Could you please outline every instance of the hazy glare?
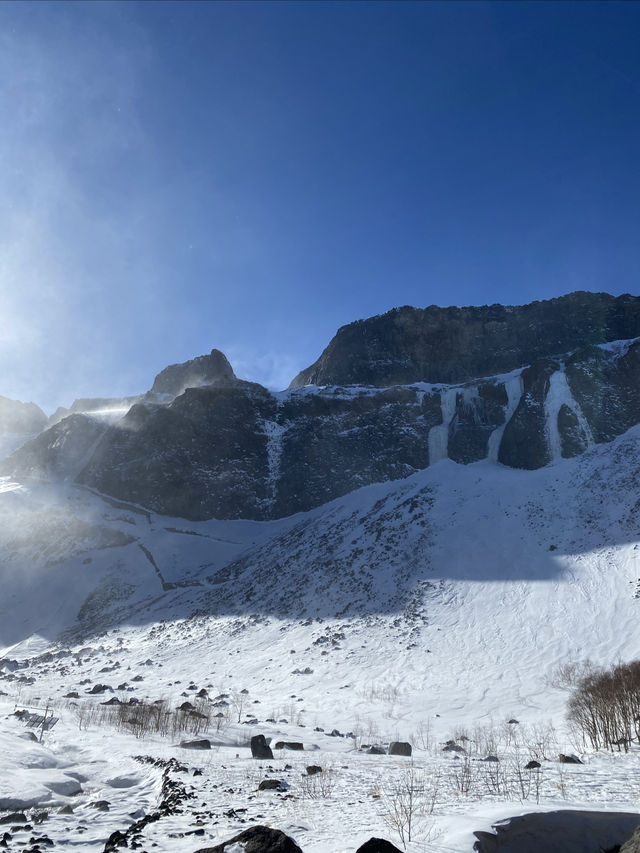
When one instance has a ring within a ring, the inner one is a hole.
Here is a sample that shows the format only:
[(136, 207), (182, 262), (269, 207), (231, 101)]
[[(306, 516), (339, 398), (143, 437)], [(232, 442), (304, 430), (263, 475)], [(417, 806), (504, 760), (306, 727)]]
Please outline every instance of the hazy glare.
[(638, 60), (633, 48), (639, 17), (636, 4), (354, 3), (110, 3), (19, 2), (0, 4), (0, 355), (2, 396), (36, 402), (49, 411), (78, 397), (134, 394), (146, 390), (162, 367), (219, 348), (226, 352), (238, 375), (280, 388), (316, 357), (339, 325), (398, 305), (519, 303), (579, 289), (637, 292), (638, 136)]

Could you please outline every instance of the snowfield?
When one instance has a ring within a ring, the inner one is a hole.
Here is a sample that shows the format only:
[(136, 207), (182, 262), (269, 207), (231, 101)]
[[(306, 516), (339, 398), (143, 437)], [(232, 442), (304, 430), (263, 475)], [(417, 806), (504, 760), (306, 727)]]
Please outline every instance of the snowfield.
[[(23, 812), (28, 823), (7, 822), (9, 849), (38, 846), (38, 837), (79, 850), (102, 850), (110, 835), (157, 813), (171, 783), (178, 794), (160, 816), (140, 828), (140, 849), (185, 852), (219, 843), (256, 822), (272, 825), (290, 834), (306, 853), (350, 853), (374, 834), (410, 851), (470, 852), (478, 833), (513, 815), (570, 810), (610, 813), (607, 821), (563, 814), (533, 833), (528, 822), (515, 845), (495, 849), (586, 851), (610, 848), (640, 822), (639, 752), (594, 755), (565, 724), (566, 691), (559, 682), (560, 666), (589, 659), (600, 666), (640, 657), (640, 426), (608, 445), (593, 446), (584, 456), (525, 473), (486, 461), (463, 467), (445, 460), (405, 480), (366, 487), (307, 513), (272, 522), (173, 520), (63, 482), (0, 482), (0, 816)], [(166, 735), (150, 726), (136, 732), (129, 713), (136, 701), (164, 710)], [(260, 733), (276, 742), (302, 742), (304, 750), (274, 749), (273, 761), (252, 759), (249, 738)], [(388, 748), (390, 741), (410, 741), (413, 757), (367, 753), (368, 746)], [(409, 789), (413, 794), (411, 837), (394, 813)], [(192, 731), (180, 729), (175, 709), (187, 701), (206, 719), (191, 715)], [(51, 728), (28, 725), (17, 709), (58, 718)], [(211, 749), (181, 748), (181, 741), (208, 738)], [(264, 778), (281, 780), (280, 790), (257, 790)], [(560, 764), (559, 753), (578, 755), (583, 764)], [(535, 757), (541, 768), (523, 769)], [(311, 764), (323, 771), (309, 777)]]

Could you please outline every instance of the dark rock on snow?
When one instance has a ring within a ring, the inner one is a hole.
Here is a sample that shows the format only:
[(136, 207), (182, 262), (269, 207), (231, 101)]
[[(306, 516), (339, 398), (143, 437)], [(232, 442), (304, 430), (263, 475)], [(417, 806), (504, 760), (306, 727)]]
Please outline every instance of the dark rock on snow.
[(400, 849), (395, 846), (390, 842), (384, 839), (373, 837), (357, 849), (356, 853), (401, 853)]
[(260, 734), (252, 737), (250, 742), (252, 757), (258, 759), (273, 759), (273, 752), (268, 744), (264, 735)]
[(275, 749), (286, 749), (296, 751), (301, 751), (305, 749), (303, 743), (297, 742), (290, 742), (278, 741), (275, 745)]
[(412, 756), (412, 746), (407, 742), (391, 742), (389, 746), (388, 753), (390, 755)]
[(583, 763), (580, 759), (573, 755), (559, 754), (559, 762), (566, 764), (581, 764)]
[(189, 749), (206, 750), (211, 749), (211, 744), (210, 740), (206, 739), (196, 739), (198, 740), (184, 741), (180, 742), (179, 746), (184, 749)]
[(301, 848), (288, 836), (279, 830), (259, 825), (245, 830), (227, 841), (213, 847), (201, 848), (194, 853), (226, 853), (234, 845), (243, 845), (244, 853), (302, 853)]

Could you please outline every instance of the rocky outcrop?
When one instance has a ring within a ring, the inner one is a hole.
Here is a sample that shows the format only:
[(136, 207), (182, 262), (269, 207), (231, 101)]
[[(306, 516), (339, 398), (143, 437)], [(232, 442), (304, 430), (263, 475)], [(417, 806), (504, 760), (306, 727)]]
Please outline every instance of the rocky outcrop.
[(200, 519), (214, 516), (224, 518), (265, 517), (264, 505), (268, 494), (267, 439), (262, 425), (276, 409), (275, 399), (264, 389), (248, 382), (234, 385), (190, 388), (168, 406), (137, 404), (115, 425), (108, 430), (77, 480), (107, 494), (138, 503), (169, 515)]
[(442, 307), (432, 306), (423, 309), (404, 307), (342, 327), (315, 363), (297, 375), (290, 387), (309, 385), (359, 385), (380, 387), (418, 382), (461, 383), (477, 378), (511, 371), (543, 358), (566, 353), (579, 347), (640, 336), (640, 298), (628, 295), (614, 297), (604, 293), (575, 292), (566, 296), (521, 306)]
[(151, 390), (151, 394), (168, 394), (175, 397), (183, 393), (186, 389), (208, 385), (233, 382), (235, 377), (232, 367), (223, 353), (214, 348), (209, 355), (198, 357), (184, 363), (171, 365), (162, 370), (156, 377)]

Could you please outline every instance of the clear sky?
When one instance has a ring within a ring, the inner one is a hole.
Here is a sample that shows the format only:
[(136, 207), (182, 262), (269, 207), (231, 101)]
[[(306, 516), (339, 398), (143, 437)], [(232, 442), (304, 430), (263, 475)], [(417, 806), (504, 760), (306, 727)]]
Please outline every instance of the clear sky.
[(142, 393), (162, 367), (220, 348), (227, 354), (239, 375), (279, 388), (317, 357), (340, 325), (402, 305), (520, 304), (581, 289), (638, 294), (640, 243), (640, 2), (311, 2), (33, 2), (0, 3), (0, 395), (37, 402), (48, 411), (77, 397)]

